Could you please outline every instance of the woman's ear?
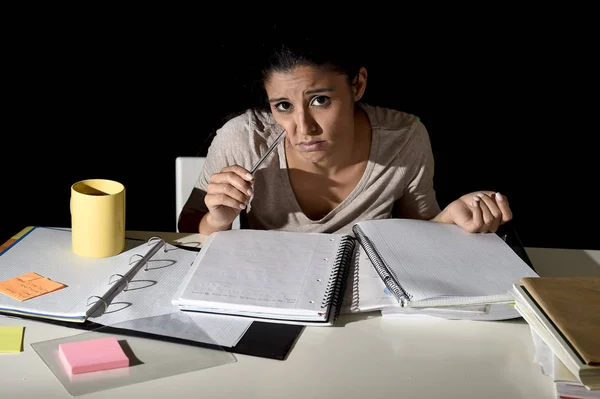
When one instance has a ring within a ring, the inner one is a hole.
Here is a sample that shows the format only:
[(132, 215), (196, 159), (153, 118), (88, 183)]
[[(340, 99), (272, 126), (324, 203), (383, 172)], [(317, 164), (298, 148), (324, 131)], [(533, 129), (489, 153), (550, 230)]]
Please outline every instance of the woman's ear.
[(365, 67), (361, 67), (356, 78), (354, 80), (352, 86), (352, 90), (354, 101), (358, 101), (362, 98), (364, 94), (366, 89), (367, 79), (367, 71)]

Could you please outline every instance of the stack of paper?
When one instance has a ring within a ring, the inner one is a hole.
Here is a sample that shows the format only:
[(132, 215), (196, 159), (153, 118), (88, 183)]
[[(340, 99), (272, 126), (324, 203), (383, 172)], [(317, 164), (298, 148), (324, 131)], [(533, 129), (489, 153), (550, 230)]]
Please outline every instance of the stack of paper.
[(343, 289), (350, 265), (354, 242), (349, 236), (339, 234), (307, 233), (280, 231), (238, 229), (213, 233), (203, 245), (202, 250), (194, 260), (171, 302), (187, 314), (200, 313), (217, 314), (244, 317), (273, 323), (328, 326), (333, 324), (342, 302)]
[(384, 219), (357, 222), (353, 228), (360, 245), (358, 268), (358, 283), (353, 283), (358, 297), (347, 301), (355, 311), (381, 309), (384, 315), (427, 314), (445, 317), (495, 320), (521, 317), (511, 305), (513, 299), (509, 293), (513, 285), (524, 277), (538, 277), (536, 273), (497, 234), (471, 234), (457, 226), (420, 220), (398, 219)]
[[(358, 247), (355, 261), (349, 276), (348, 286), (344, 301), (344, 313), (352, 313), (374, 311), (380, 311), (382, 316), (387, 317), (425, 316), (459, 320), (505, 320), (521, 317), (514, 307), (513, 300), (509, 297), (506, 302), (469, 304), (461, 305), (451, 304), (446, 306), (440, 305), (432, 307), (402, 307), (399, 302), (386, 285), (368, 257), (364, 249)], [(512, 285), (509, 277), (506, 281), (507, 293)], [(464, 272), (465, 278), (468, 281), (469, 273)], [(421, 267), (419, 263), (414, 263), (415, 268)], [(489, 286), (489, 292), (493, 292), (493, 287)], [(533, 271), (529, 270), (526, 272), (535, 275)], [(476, 263), (477, 259), (472, 259), (471, 263)], [(495, 243), (499, 245), (506, 245), (500, 242)], [(477, 283), (474, 278), (472, 283)]]
[(535, 346), (534, 361), (540, 365), (542, 373), (553, 379), (555, 386), (557, 397), (563, 398), (582, 399), (589, 399), (600, 398), (600, 390), (590, 390), (577, 379), (574, 374), (570, 372), (563, 362), (558, 358), (540, 337), (535, 330), (531, 327), (531, 334), (533, 342)]
[(513, 292), (516, 302), (516, 308), (539, 338), (566, 367), (578, 382), (590, 390), (600, 390), (600, 277), (539, 277), (522, 279), (521, 283), (514, 286)]

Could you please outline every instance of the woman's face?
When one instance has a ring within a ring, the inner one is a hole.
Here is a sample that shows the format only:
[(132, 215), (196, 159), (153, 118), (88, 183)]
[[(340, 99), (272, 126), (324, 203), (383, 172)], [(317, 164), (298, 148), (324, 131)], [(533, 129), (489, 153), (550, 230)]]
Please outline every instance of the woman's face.
[(358, 99), (355, 93), (360, 84), (355, 86), (349, 84), (346, 75), (313, 67), (303, 66), (296, 68), (290, 72), (282, 73), (273, 73), (264, 84), (273, 115), (280, 126), (287, 131), (286, 138), (291, 149), (307, 160), (317, 163), (325, 161), (339, 152), (348, 148), (347, 141), (354, 139), (354, 102)]

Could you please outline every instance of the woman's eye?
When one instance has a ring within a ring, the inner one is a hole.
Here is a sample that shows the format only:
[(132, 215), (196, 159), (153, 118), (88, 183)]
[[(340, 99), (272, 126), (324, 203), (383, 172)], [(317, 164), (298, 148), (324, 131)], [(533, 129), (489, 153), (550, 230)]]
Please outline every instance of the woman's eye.
[(292, 105), (288, 102), (281, 102), (275, 105), (276, 109), (279, 111), (285, 112), (290, 110), (292, 107)]
[(319, 106), (323, 106), (328, 104), (330, 99), (329, 97), (325, 96), (316, 96), (312, 101), (312, 105)]

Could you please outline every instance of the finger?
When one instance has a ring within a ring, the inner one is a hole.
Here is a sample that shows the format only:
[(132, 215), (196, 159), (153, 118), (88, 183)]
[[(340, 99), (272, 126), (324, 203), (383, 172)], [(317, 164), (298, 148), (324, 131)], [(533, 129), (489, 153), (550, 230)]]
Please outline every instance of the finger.
[(222, 169), (221, 172), (230, 172), (234, 173), (238, 175), (243, 179), (250, 182), (254, 180), (254, 178), (252, 174), (246, 169), (238, 165), (231, 165)]
[[(218, 184), (226, 184), (230, 185), (234, 187), (242, 193), (251, 197), (252, 193), (252, 182), (245, 179), (248, 177), (240, 176), (240, 170), (228, 170), (229, 166), (228, 168), (224, 168), (221, 172), (211, 175), (209, 182), (210, 185), (211, 183)], [(244, 170), (243, 168), (240, 169)]]
[(216, 196), (223, 195), (243, 204), (247, 204), (250, 197), (249, 193), (243, 193), (233, 186), (227, 183), (209, 183), (207, 187), (207, 195), (212, 195)]
[(486, 220), (484, 212), (484, 222), (489, 225), (488, 232), (496, 232), (500, 224), (502, 217), (502, 213), (499, 207), (495, 201), (495, 195), (494, 197), (487, 195), (482, 195), (480, 197), (487, 207), (491, 215), (491, 220)]
[(480, 200), (478, 200), (479, 208), (481, 209), (482, 217), (482, 225), (480, 229), (479, 228), (479, 232), (484, 233), (490, 232), (489, 231), (493, 217), (493, 216), (489, 208), (485, 202), (486, 201), (481, 198), (483, 197), (476, 197)]
[(475, 196), (474, 197), (470, 206), (472, 214), (471, 221), (465, 225), (466, 230), (472, 233), (478, 232), (483, 225), (483, 221), (482, 212), (479, 204), (481, 201), (479, 197)]
[(506, 196), (504, 196), (498, 192), (495, 196), (496, 201), (500, 210), (501, 210), (502, 216), (502, 222), (507, 222), (513, 219), (513, 214), (508, 202), (508, 200)]
[(235, 199), (223, 193), (217, 193), (213, 194), (207, 194), (205, 197), (205, 203), (209, 210), (215, 209), (221, 206), (225, 206), (237, 210), (241, 210), (246, 208), (246, 204)]

